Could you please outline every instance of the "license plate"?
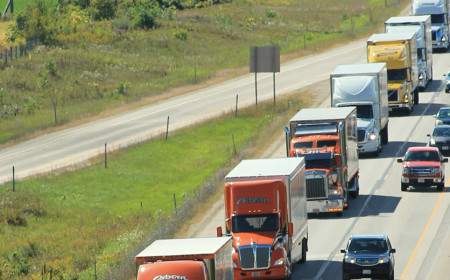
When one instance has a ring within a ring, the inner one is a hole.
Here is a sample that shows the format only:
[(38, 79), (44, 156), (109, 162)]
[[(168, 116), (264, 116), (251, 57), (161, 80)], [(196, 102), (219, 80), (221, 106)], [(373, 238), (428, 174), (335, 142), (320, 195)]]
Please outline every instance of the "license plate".
[(367, 275), (371, 274), (371, 270), (363, 270), (363, 272), (361, 272), (365, 275)]
[(420, 183), (424, 183), (425, 181), (425, 179), (421, 178), (419, 178), (418, 181)]
[(260, 275), (260, 272), (252, 272), (252, 276), (257, 277), (261, 276)]
[(449, 148), (449, 146), (442, 146), (442, 150), (448, 150)]

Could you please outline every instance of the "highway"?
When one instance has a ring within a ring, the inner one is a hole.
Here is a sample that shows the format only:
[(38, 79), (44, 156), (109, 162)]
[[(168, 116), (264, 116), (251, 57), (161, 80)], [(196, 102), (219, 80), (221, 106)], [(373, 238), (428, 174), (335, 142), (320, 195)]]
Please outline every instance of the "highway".
[[(349, 235), (353, 233), (387, 233), (396, 249), (395, 279), (450, 279), (450, 167), (448, 163), (446, 174), (447, 181), (445, 191), (440, 193), (428, 189), (400, 192), (401, 165), (395, 159), (402, 156), (407, 146), (426, 145), (428, 139), (426, 134), (431, 133), (433, 125), (433, 114), (442, 106), (450, 104), (450, 95), (443, 92), (443, 74), (450, 70), (450, 53), (436, 53), (434, 57), (434, 81), (425, 92), (420, 92), (420, 103), (410, 116), (394, 115), (389, 120), (389, 141), (378, 158), (362, 157), (360, 161), (360, 197), (350, 201), (350, 208), (340, 217), (323, 215), (311, 217), (309, 221), (309, 250), (306, 264), (295, 264), (293, 279), (340, 279), (342, 255), (339, 250), (344, 247)], [(23, 178), (30, 175), (51, 170), (81, 161), (104, 152), (104, 144), (108, 143), (109, 149), (114, 149), (164, 133), (168, 116), (170, 116), (170, 131), (234, 109), (237, 94), (240, 108), (254, 104), (254, 75), (249, 74), (223, 83), (115, 116), (33, 139), (0, 151), (0, 182), (10, 181), (14, 165), (17, 178)], [(365, 62), (365, 38), (324, 52), (291, 61), (281, 66), (281, 72), (276, 74), (276, 92), (278, 96), (327, 80), (332, 70), (338, 65)], [(223, 226), (223, 204), (220, 200), (205, 216), (207, 222), (201, 226), (202, 230), (197, 232), (198, 225), (193, 225), (189, 236), (215, 236), (217, 226)], [(273, 98), (272, 74), (258, 74), (258, 101)], [(267, 155), (271, 157), (285, 157), (284, 137), (280, 134), (280, 140)], [(329, 106), (326, 99), (321, 106)]]
[[(446, 174), (446, 187), (444, 192), (436, 192), (435, 188), (412, 190), (403, 193), (400, 188), (401, 164), (395, 160), (402, 157), (408, 146), (425, 146), (428, 141), (427, 134), (431, 133), (434, 125), (434, 115), (440, 107), (450, 105), (450, 95), (443, 92), (443, 76), (450, 68), (450, 53), (439, 53), (434, 55), (434, 79), (425, 92), (420, 92), (420, 104), (416, 105), (412, 114), (406, 115), (395, 113), (390, 116), (389, 129), (389, 144), (384, 146), (379, 158), (360, 156), (360, 197), (350, 200), (350, 206), (341, 218), (331, 215), (312, 215), (309, 220), (309, 250), (306, 264), (295, 264), (292, 279), (341, 279), (341, 266), (343, 255), (339, 249), (344, 248), (350, 235), (356, 233), (387, 233), (397, 251), (395, 255), (395, 279), (450, 279), (450, 167), (447, 163)], [(207, 214), (205, 221), (191, 225), (188, 236), (204, 237), (214, 236), (217, 226), (224, 226), (224, 208), (222, 201), (218, 201)], [(283, 135), (281, 131), (279, 141), (273, 145), (273, 150), (268, 151), (264, 157), (285, 157), (286, 153)], [(329, 106), (330, 101), (328, 96), (319, 106)], [(327, 96), (328, 92), (322, 92), (319, 96)]]

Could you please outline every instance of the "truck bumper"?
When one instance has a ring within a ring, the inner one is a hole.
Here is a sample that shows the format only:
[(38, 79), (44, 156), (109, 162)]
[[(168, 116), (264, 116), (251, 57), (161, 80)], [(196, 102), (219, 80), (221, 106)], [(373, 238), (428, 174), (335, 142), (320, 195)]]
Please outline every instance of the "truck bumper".
[(321, 213), (338, 212), (342, 212), (344, 208), (343, 199), (338, 199), (340, 200), (321, 200), (307, 201), (307, 212), (310, 213)]
[[(378, 149), (378, 145), (377, 141), (369, 141), (367, 142), (358, 142), (358, 152), (361, 153), (369, 153), (376, 152)], [(380, 137), (379, 134), (378, 137)]]
[(411, 107), (409, 103), (396, 103), (394, 104), (389, 104), (389, 111), (393, 111), (395, 109), (401, 109), (406, 108), (410, 110), (411, 110)]
[(284, 266), (280, 266), (278, 267), (272, 267), (268, 269), (264, 270), (248, 270), (234, 269), (234, 279), (285, 279), (287, 274), (287, 268)]
[(421, 187), (426, 187), (438, 184), (444, 183), (443, 180), (443, 178), (439, 177), (424, 177), (416, 178), (418, 177), (410, 178), (402, 176), (401, 178), (401, 182), (410, 186)]
[(448, 42), (437, 41), (433, 41), (432, 44), (432, 48), (435, 49), (446, 49), (444, 50), (448, 49)]

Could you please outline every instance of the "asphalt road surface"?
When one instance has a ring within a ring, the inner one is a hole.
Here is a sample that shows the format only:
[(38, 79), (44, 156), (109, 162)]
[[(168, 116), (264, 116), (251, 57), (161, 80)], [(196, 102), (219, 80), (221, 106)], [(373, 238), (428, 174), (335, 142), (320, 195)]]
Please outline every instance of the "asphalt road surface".
[[(445, 94), (443, 89), (444, 83), (442, 75), (450, 69), (450, 53), (439, 53), (434, 55), (434, 79), (425, 92), (420, 92), (420, 104), (416, 105), (412, 114), (406, 115), (395, 113), (391, 115), (389, 123), (389, 143), (383, 147), (382, 153), (376, 158), (365, 156), (360, 156), (360, 197), (350, 200), (350, 206), (341, 218), (331, 215), (312, 215), (309, 220), (309, 250), (306, 264), (295, 264), (292, 279), (341, 279), (341, 265), (343, 256), (339, 249), (344, 248), (350, 235), (354, 233), (387, 233), (396, 251), (395, 279), (450, 279), (450, 170), (448, 163), (446, 174), (447, 183), (444, 192), (436, 192), (435, 188), (402, 192), (400, 188), (401, 164), (396, 162), (396, 159), (402, 157), (408, 146), (425, 146), (428, 142), (427, 134), (431, 133), (434, 125), (434, 116), (441, 106), (450, 106), (450, 94)], [(207, 213), (204, 220), (190, 226), (187, 236), (204, 237), (216, 235), (216, 226), (224, 226), (224, 206), (222, 198)], [(284, 137), (281, 131), (279, 139), (266, 154), (265, 157), (286, 157)], [(320, 106), (330, 106), (329, 96)], [(320, 90), (324, 90), (323, 85)]]

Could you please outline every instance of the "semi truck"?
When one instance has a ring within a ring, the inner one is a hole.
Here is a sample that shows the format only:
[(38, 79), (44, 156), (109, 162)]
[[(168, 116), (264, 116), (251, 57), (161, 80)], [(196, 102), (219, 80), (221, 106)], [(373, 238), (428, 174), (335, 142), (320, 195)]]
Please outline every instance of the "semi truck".
[(432, 45), (433, 49), (447, 50), (449, 46), (449, 14), (450, 8), (448, 0), (412, 0), (411, 5), (412, 15), (431, 15), (432, 35)]
[(232, 242), (231, 237), (222, 237), (200, 238), (178, 239), (165, 239), (157, 240), (134, 257), (137, 268), (137, 280), (148, 280), (179, 279), (188, 280), (192, 279), (205, 280), (228, 280), (233, 279), (232, 250)]
[(416, 33), (412, 32), (407, 32), (403, 33), (386, 33), (372, 34), (367, 41), (367, 62), (371, 63), (378, 62), (387, 62), (388, 98), (389, 110), (400, 109), (405, 110), (408, 114), (412, 112), (414, 105), (419, 103), (418, 76), (417, 54)]
[(418, 85), (420, 90), (424, 90), (433, 78), (433, 69), (432, 46), (431, 17), (430, 15), (424, 15), (422, 16), (412, 16), (390, 17), (385, 23), (385, 29), (386, 33), (416, 32), (417, 53), (418, 69)]
[(306, 162), (306, 185), (307, 213), (335, 213), (340, 217), (349, 206), (349, 194), (355, 199), (359, 193), (359, 169), (357, 133), (357, 120), (356, 107), (333, 107), (331, 108), (312, 108), (302, 109), (291, 118), (289, 127), (285, 127), (287, 135), (287, 152), (289, 157), (304, 157)]
[(386, 63), (365, 63), (361, 64), (340, 65), (330, 74), (331, 104), (332, 107), (342, 107), (355, 106), (357, 110), (358, 148), (358, 153), (371, 153), (378, 156), (382, 148), (382, 144), (388, 144), (388, 132), (389, 114), (387, 84), (387, 72)]
[[(298, 262), (304, 263), (306, 259), (308, 236), (308, 224), (306, 208), (305, 173), (305, 162), (302, 157), (290, 158), (251, 159), (241, 161), (225, 178), (225, 234), (233, 236), (233, 253), (234, 279), (285, 279), (291, 276), (293, 264)], [(222, 235), (222, 228), (218, 227), (218, 236)]]

